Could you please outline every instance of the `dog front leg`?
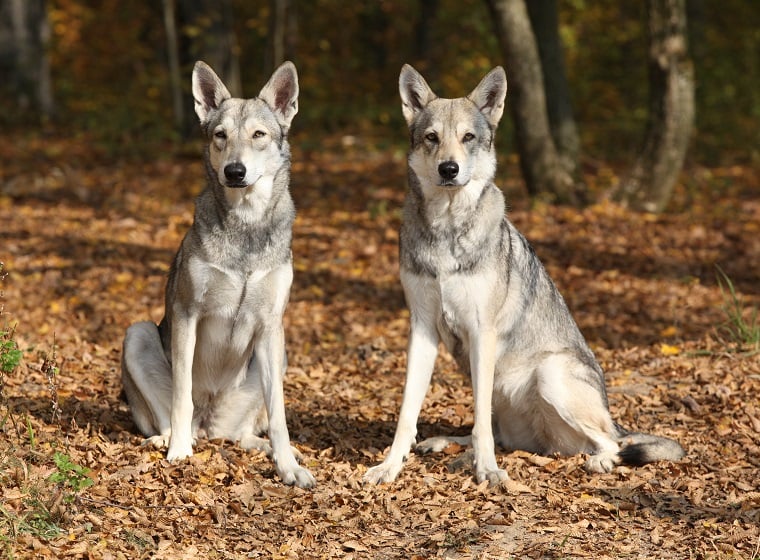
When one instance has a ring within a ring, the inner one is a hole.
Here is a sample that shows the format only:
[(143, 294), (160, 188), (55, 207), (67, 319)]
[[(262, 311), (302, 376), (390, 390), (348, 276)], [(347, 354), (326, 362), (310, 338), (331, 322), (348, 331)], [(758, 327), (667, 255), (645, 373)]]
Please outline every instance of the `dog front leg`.
[(192, 373), (197, 327), (197, 315), (179, 312), (174, 314), (172, 329), (171, 351), (172, 355), (172, 396), (171, 419), (171, 433), (167, 457), (168, 461), (177, 461), (193, 455), (192, 425), (193, 415), (192, 386)]
[(492, 422), (492, 404), (496, 350), (496, 332), (492, 329), (481, 329), (473, 339), (470, 356), (470, 362), (474, 401), (474, 424), (472, 432), (472, 440), (474, 455), (473, 463), (476, 479), (480, 482), (487, 480), (491, 486), (508, 479), (506, 471), (499, 468), (496, 462)]
[(317, 483), (309, 471), (299, 465), (291, 448), (285, 413), (283, 381), (285, 364), (285, 353), (284, 332), (281, 326), (267, 328), (257, 340), (254, 351), (254, 361), (258, 367), (269, 421), (269, 434), (272, 450), (272, 456), (278, 475), (286, 485), (295, 485), (302, 488), (311, 488)]
[(407, 370), (403, 398), (396, 430), (393, 442), (386, 458), (381, 464), (371, 468), (366, 472), (363, 478), (365, 482), (376, 484), (394, 481), (399, 473), (415, 439), (417, 431), (417, 420), (431, 379), (438, 348), (439, 338), (432, 321), (415, 320), (413, 315), (409, 344)]

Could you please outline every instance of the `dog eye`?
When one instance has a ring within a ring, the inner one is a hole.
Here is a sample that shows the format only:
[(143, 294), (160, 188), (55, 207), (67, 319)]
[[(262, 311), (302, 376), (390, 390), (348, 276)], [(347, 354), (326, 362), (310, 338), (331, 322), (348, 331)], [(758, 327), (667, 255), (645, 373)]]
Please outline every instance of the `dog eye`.
[(436, 133), (430, 132), (432, 133), (428, 133), (425, 137), (427, 140), (433, 143), (438, 143), (438, 137)]
[(214, 136), (219, 139), (224, 140), (227, 138), (226, 132), (222, 130), (221, 130), (214, 132)]
[(475, 140), (475, 135), (471, 133), (466, 133), (463, 137), (463, 142), (468, 142), (473, 140), (474, 138)]
[(264, 132), (260, 130), (256, 130), (253, 134), (253, 136), (252, 136), (254, 139), (263, 137), (264, 135), (265, 137), (265, 132)]

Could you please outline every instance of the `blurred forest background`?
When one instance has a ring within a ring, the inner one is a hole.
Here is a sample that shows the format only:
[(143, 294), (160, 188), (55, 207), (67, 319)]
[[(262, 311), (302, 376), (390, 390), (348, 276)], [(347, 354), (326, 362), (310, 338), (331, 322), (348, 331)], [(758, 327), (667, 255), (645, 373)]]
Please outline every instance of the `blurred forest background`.
[[(2, 0), (0, 12), (0, 119), (4, 130), (88, 137), (103, 156), (154, 156), (157, 147), (181, 146), (185, 139), (196, 137), (189, 86), (193, 60), (205, 57), (236, 90), (236, 81), (245, 95), (254, 96), (279, 59), (290, 58), (297, 64), (301, 82), (300, 113), (294, 125), (294, 144), (306, 149), (323, 146), (325, 136), (351, 135), (374, 148), (399, 147), (406, 142), (397, 91), (398, 71), (404, 62), (412, 63), (441, 95), (452, 97), (467, 94), (488, 69), (504, 62), (487, 2), (480, 0), (384, 0), (363, 2), (276, 0), (247, 1), (167, 0), (160, 2), (125, 2), (117, 0)], [(597, 162), (629, 162), (641, 142), (647, 122), (648, 103), (646, 2), (560, 0), (557, 5), (570, 96), (580, 135), (583, 165), (594, 167)], [(709, 165), (756, 164), (760, 156), (760, 3), (743, 0), (691, 0), (687, 1), (689, 48), (695, 75), (696, 124), (687, 161)], [(505, 118), (498, 148), (502, 155), (515, 152), (513, 124)], [(178, 78), (182, 97), (173, 100), (172, 79)]]

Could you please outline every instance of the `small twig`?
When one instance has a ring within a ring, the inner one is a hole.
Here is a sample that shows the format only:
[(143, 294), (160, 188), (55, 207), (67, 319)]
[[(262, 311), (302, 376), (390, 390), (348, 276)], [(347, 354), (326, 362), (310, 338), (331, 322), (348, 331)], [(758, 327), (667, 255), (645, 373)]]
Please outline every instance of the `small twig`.
[(62, 414), (62, 410), (59, 403), (58, 392), (58, 383), (57, 376), (58, 368), (56, 365), (56, 345), (55, 334), (53, 337), (52, 356), (48, 356), (45, 352), (42, 357), (41, 371), (46, 376), (48, 383), (48, 388), (51, 400), (51, 422), (60, 426), (60, 422)]

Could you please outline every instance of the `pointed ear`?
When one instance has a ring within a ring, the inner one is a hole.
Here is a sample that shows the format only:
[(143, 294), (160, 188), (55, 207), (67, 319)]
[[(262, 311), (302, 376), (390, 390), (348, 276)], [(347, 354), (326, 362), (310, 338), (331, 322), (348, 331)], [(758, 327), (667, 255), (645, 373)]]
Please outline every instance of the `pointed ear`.
[(507, 89), (507, 81), (505, 71), (501, 66), (497, 66), (484, 77), (479, 84), (467, 97), (476, 104), (479, 109), (486, 117), (491, 126), (495, 128), (503, 115), (505, 99)]
[(408, 125), (411, 125), (416, 115), (431, 101), (437, 98), (422, 76), (410, 65), (406, 64), (402, 67), (399, 79), (399, 89), (402, 102), (402, 112)]
[(298, 102), (299, 88), (296, 67), (292, 62), (286, 61), (276, 69), (267, 83), (259, 93), (259, 98), (265, 101), (274, 112), (281, 126), (287, 131), (292, 120), (298, 111)]
[(192, 76), (192, 92), (194, 100), (195, 111), (200, 120), (201, 124), (205, 124), (208, 120), (208, 116), (211, 111), (218, 108), (223, 101), (231, 97), (227, 88), (213, 70), (205, 62), (199, 61), (195, 64)]

